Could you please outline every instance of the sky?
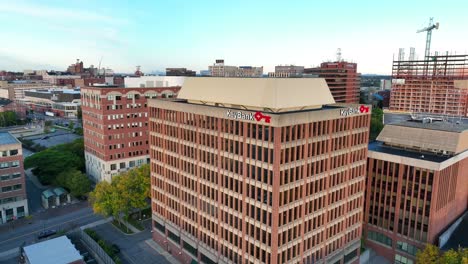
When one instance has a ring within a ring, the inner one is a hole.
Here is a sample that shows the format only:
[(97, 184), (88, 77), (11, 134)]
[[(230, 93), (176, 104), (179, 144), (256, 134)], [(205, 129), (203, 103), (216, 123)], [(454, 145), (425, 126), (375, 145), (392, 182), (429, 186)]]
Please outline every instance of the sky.
[(322, 61), (336, 60), (336, 52), (339, 47), (344, 59), (358, 63), (358, 71), (365, 74), (390, 74), (393, 55), (397, 54), (399, 48), (405, 48), (408, 55), (410, 47), (415, 47), (417, 56), (423, 58), (426, 35), (415, 31), (428, 25), (429, 17), (440, 23), (440, 29), (433, 31), (431, 51), (468, 53), (468, 0), (434, 1), (366, 0), (356, 1), (334, 0), (325, 1), (297, 0), (282, 1), (244, 0), (233, 1), (185, 0), (135, 0), (131, 1), (103, 0), (0, 0), (0, 70), (49, 69), (64, 70), (78, 59), (83, 60), (85, 67), (92, 65), (110, 68), (117, 72), (135, 72), (135, 66), (140, 65), (143, 72), (163, 71), (167, 67), (185, 67), (197, 71), (206, 69), (217, 59), (224, 59), (226, 65), (241, 65), (264, 66), (264, 74), (274, 70), (275, 65), (295, 64), (308, 67), (319, 65)]

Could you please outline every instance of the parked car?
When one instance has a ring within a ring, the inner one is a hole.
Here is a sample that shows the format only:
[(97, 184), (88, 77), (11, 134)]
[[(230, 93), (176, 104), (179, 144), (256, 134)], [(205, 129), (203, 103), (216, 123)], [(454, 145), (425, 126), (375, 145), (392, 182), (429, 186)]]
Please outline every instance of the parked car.
[(55, 235), (57, 233), (56, 230), (44, 230), (46, 231), (41, 231), (38, 236), (38, 239), (42, 239)]

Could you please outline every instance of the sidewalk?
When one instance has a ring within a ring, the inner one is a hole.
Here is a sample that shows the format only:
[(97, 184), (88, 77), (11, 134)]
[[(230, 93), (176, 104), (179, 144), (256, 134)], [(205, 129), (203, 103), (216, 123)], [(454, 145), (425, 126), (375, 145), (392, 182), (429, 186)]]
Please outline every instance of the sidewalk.
[(34, 176), (31, 170), (33, 169), (24, 170), (26, 175), (37, 188), (42, 189), (46, 189), (51, 186), (46, 186), (42, 185), (38, 179), (35, 175)]
[(88, 201), (83, 201), (77, 203), (61, 207), (56, 208), (52, 208), (40, 213), (32, 215), (31, 219), (26, 218), (22, 218), (5, 224), (0, 225), (0, 233), (12, 231), (16, 228), (18, 228), (44, 220), (71, 212), (76, 211), (83, 208), (88, 207)]
[(167, 260), (168, 261), (173, 264), (180, 264), (180, 262), (175, 259), (172, 255), (159, 246), (156, 242), (151, 239), (147, 239), (149, 240), (145, 240), (145, 243), (153, 249), (157, 251), (160, 255), (164, 256)]

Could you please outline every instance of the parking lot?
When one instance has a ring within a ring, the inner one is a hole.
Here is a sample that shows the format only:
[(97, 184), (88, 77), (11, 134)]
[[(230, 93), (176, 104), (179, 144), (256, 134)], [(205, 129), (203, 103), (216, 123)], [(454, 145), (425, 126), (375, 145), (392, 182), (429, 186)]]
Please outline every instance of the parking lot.
[(54, 132), (53, 132), (46, 134), (32, 136), (26, 137), (24, 138), (31, 140), (36, 144), (39, 144), (43, 146), (48, 148), (57, 145), (62, 144), (69, 143), (77, 139), (83, 137), (78, 135), (77, 135), (69, 131), (61, 130), (58, 129)]

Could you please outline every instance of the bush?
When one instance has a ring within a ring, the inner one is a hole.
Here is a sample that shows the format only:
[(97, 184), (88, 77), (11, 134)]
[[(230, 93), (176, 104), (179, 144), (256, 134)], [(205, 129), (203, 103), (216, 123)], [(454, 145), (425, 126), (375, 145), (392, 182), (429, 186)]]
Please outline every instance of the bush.
[(115, 263), (121, 263), (121, 262), (120, 258), (116, 255), (120, 252), (120, 248), (117, 245), (108, 243), (107, 241), (101, 238), (100, 237), (94, 230), (90, 229), (85, 229), (84, 232), (90, 236), (94, 241), (96, 241), (99, 246), (113, 259)]

